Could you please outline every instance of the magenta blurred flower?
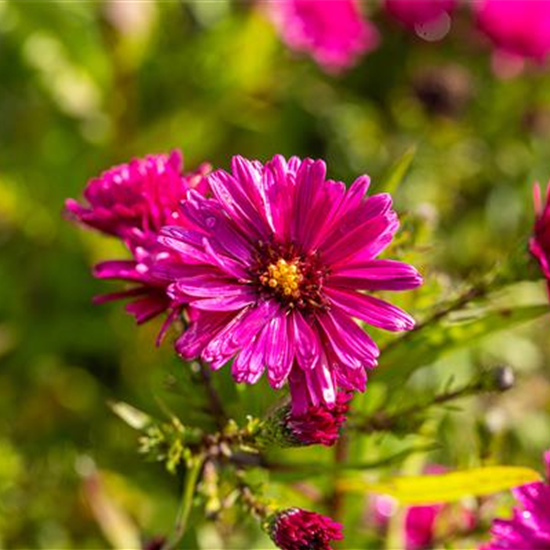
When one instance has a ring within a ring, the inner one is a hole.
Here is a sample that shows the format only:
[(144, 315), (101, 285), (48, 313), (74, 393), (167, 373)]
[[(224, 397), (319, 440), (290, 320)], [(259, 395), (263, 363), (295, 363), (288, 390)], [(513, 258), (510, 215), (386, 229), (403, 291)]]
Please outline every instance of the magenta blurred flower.
[(340, 430), (346, 421), (346, 416), (349, 409), (349, 402), (351, 398), (351, 394), (344, 392), (339, 392), (334, 405), (330, 407), (323, 403), (315, 406), (310, 406), (304, 414), (290, 414), (286, 423), (286, 427), (290, 434), (291, 438), (296, 440), (303, 446), (319, 444), (326, 446), (334, 446), (340, 435)]
[(534, 189), (536, 222), (533, 235), (530, 241), (530, 249), (532, 254), (538, 261), (544, 276), (548, 283), (549, 294), (550, 292), (550, 185), (548, 186), (545, 204), (543, 205), (541, 190), (539, 185), (537, 184)]
[[(443, 540), (458, 533), (465, 533), (474, 529), (477, 522), (476, 516), (467, 507), (460, 503), (454, 504), (434, 503), (427, 505), (410, 506), (405, 509), (403, 519), (402, 536), (406, 550), (424, 550), (433, 547), (438, 544), (438, 539)], [(378, 529), (383, 532), (388, 528), (391, 517), (398, 511), (398, 502), (392, 497), (385, 495), (377, 495), (370, 498), (369, 521), (374, 522)], [(428, 475), (439, 475), (447, 472), (447, 468), (436, 464), (430, 464), (423, 471)]]
[(361, 175), (347, 191), (344, 183), (327, 180), (325, 162), (277, 156), (265, 165), (236, 156), (232, 162), (232, 174), (218, 169), (207, 178), (214, 198), (208, 200), (193, 190), (181, 208), (195, 228), (167, 227), (161, 231), (160, 242), (179, 256), (179, 262), (158, 266), (156, 275), (171, 282), (167, 292), (176, 302), (189, 304), (191, 311), (201, 312), (176, 342), (177, 352), (186, 360), (200, 357), (217, 370), (234, 357), (232, 372), (237, 382), (256, 383), (266, 368), (269, 383), (278, 390), (289, 378), (295, 415), (304, 413), (309, 405), (334, 404), (337, 389), (365, 391), (366, 369), (376, 365), (378, 350), (374, 342), (354, 321), (355, 317), (371, 325), (391, 331), (410, 330), (415, 322), (406, 312), (361, 291), (413, 289), (421, 284), (422, 278), (412, 266), (396, 261), (376, 258), (389, 244), (399, 224), (388, 194), (365, 197), (370, 178)]
[(106, 261), (94, 267), (94, 276), (103, 279), (119, 279), (136, 284), (129, 290), (97, 297), (96, 302), (122, 298), (136, 298), (126, 308), (140, 324), (170, 308), (170, 300), (166, 294), (166, 283), (154, 277), (151, 272), (152, 263), (170, 255), (157, 241), (159, 231), (165, 224), (182, 225), (186, 223), (179, 210), (179, 204), (191, 187), (202, 193), (206, 188), (205, 174), (210, 168), (204, 164), (197, 173), (182, 175), (183, 160), (180, 151), (174, 151), (168, 155), (152, 155), (113, 167), (88, 183), (83, 195), (88, 204), (81, 204), (71, 198), (66, 201), (66, 213), (72, 219), (86, 226), (119, 238), (131, 252), (132, 260)]
[(436, 521), (444, 508), (444, 504), (437, 504), (426, 506), (415, 506), (408, 508), (405, 514), (404, 523), (406, 550), (420, 550), (431, 547), (434, 540)]
[(532, 59), (539, 62), (544, 62), (550, 50), (550, 0), (476, 0), (478, 25), (482, 32), (486, 34), (495, 45), (499, 51), (515, 56)]
[(448, 15), (453, 11), (456, 6), (457, 0), (385, 0), (385, 7), (389, 13), (407, 27), (414, 29), (419, 25), (423, 25), (437, 21), (443, 16)]
[(338, 72), (355, 64), (359, 57), (375, 48), (379, 44), (378, 32), (372, 23), (361, 16), (358, 3), (354, 0), (261, 0), (283, 39), (290, 48), (310, 54), (316, 62), (329, 72)]
[(268, 529), (273, 542), (282, 550), (332, 550), (331, 541), (343, 539), (342, 526), (328, 517), (298, 508), (291, 508), (278, 513), (268, 520)]
[(538, 482), (527, 484), (513, 490), (514, 495), (519, 504), (514, 508), (512, 518), (507, 520), (499, 519), (494, 520), (491, 531), (493, 538), (488, 544), (483, 546), (481, 550), (499, 550), (503, 549), (514, 550), (550, 550), (550, 483), (550, 450), (545, 455), (547, 482)]

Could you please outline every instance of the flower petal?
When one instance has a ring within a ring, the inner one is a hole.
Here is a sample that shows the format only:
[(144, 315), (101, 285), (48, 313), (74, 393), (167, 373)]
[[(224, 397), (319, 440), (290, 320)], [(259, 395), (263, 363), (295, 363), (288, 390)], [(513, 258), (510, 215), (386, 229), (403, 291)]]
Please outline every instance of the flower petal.
[(376, 298), (353, 291), (347, 290), (337, 290), (334, 288), (326, 288), (325, 292), (335, 304), (351, 315), (360, 319), (371, 325), (391, 331), (411, 330), (415, 323), (412, 317), (402, 310), (388, 303)]
[(380, 259), (362, 263), (343, 265), (336, 269), (330, 277), (330, 284), (360, 290), (404, 290), (416, 288), (421, 285), (423, 281), (421, 276), (415, 268), (408, 264), (392, 260), (384, 259)]

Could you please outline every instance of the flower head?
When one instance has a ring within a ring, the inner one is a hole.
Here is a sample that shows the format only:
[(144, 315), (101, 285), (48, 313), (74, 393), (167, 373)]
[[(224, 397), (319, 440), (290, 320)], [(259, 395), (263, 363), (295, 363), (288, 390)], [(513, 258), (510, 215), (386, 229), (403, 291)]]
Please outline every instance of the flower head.
[(481, 550), (550, 550), (550, 481), (550, 450), (545, 455), (547, 481), (526, 484), (512, 491), (519, 505), (514, 508), (512, 518), (507, 520), (501, 519), (494, 520), (491, 532), (494, 538), (486, 545)]
[(348, 191), (343, 183), (325, 179), (326, 166), (322, 161), (276, 158), (265, 165), (239, 157), (233, 159), (231, 174), (219, 169), (207, 178), (214, 198), (208, 199), (193, 191), (181, 207), (194, 227), (169, 226), (162, 230), (159, 241), (179, 257), (179, 261), (158, 268), (156, 274), (171, 283), (167, 292), (175, 302), (189, 304), (191, 312), (200, 312), (176, 343), (177, 352), (186, 360), (200, 357), (216, 370), (233, 358), (232, 373), (237, 382), (255, 383), (266, 369), (270, 385), (278, 390), (289, 378), (295, 414), (304, 413), (309, 405), (335, 404), (337, 388), (365, 391), (366, 369), (375, 366), (378, 350), (374, 342), (354, 321), (353, 316), (374, 326), (393, 331), (412, 329), (414, 321), (407, 313), (362, 291), (413, 289), (423, 281), (417, 271), (407, 264), (387, 259), (375, 259), (390, 242), (399, 225), (388, 194), (365, 197), (370, 180), (365, 176), (358, 178)]
[(273, 412), (263, 424), (260, 436), (265, 442), (272, 443), (285, 447), (295, 447), (315, 445), (333, 446), (340, 436), (340, 429), (345, 423), (351, 397), (351, 393), (339, 392), (336, 398), (335, 404), (330, 407), (323, 403), (316, 405), (310, 405), (304, 413), (298, 414), (293, 413), (289, 405), (284, 405)]
[(111, 168), (89, 182), (84, 192), (87, 204), (82, 204), (72, 199), (66, 200), (66, 212), (68, 217), (88, 227), (119, 238), (130, 251), (132, 259), (107, 261), (94, 267), (94, 276), (103, 279), (117, 279), (135, 283), (129, 290), (97, 297), (98, 302), (121, 298), (136, 298), (126, 308), (141, 323), (166, 310), (171, 305), (165, 291), (166, 284), (152, 275), (151, 268), (153, 263), (168, 256), (168, 252), (157, 241), (159, 231), (166, 224), (186, 225), (178, 206), (192, 187), (203, 193), (206, 185), (205, 175), (209, 168), (204, 164), (195, 174), (182, 175), (183, 160), (180, 151), (174, 151), (168, 155), (153, 155)]
[(350, 394), (345, 392), (339, 392), (334, 405), (330, 407), (323, 403), (315, 406), (310, 406), (304, 414), (294, 414), (290, 413), (287, 423), (287, 427), (293, 437), (303, 445), (311, 445), (320, 444), (326, 446), (331, 446), (335, 444), (340, 435), (340, 429), (345, 423), (347, 418), (346, 416), (349, 409)]
[(550, 51), (550, 0), (486, 0), (477, 3), (478, 9), (477, 15), (479, 28), (484, 32), (500, 51), (516, 56), (532, 59), (539, 62), (543, 62)]
[(288, 0), (282, 1), (262, 0), (284, 41), (293, 49), (309, 53), (319, 65), (329, 72), (337, 72), (353, 65), (359, 56), (375, 48), (378, 43), (378, 32), (370, 22), (361, 17), (358, 5), (355, 0)]
[(414, 29), (419, 25), (423, 25), (434, 22), (447, 14), (450, 14), (456, 6), (456, 0), (385, 0), (385, 6), (388, 12), (405, 26)]
[(282, 550), (333, 550), (329, 543), (334, 540), (343, 540), (342, 526), (328, 517), (298, 508), (291, 508), (278, 513), (268, 520), (268, 531), (275, 544)]
[(538, 261), (544, 276), (548, 283), (549, 294), (550, 292), (550, 186), (549, 184), (546, 201), (543, 206), (540, 186), (537, 184), (534, 189), (536, 222), (535, 222), (534, 233), (530, 241), (530, 250), (533, 255)]

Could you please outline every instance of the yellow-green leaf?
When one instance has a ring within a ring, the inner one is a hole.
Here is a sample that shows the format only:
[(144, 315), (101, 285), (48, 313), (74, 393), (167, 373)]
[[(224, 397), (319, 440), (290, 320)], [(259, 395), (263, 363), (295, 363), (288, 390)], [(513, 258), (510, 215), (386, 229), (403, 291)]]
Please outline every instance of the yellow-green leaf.
[(394, 195), (395, 193), (407, 175), (409, 171), (416, 154), (416, 146), (412, 146), (401, 156), (393, 167), (392, 167), (390, 172), (384, 181), (384, 183), (380, 189), (377, 189), (377, 192), (386, 192)]
[(341, 480), (341, 489), (353, 492), (370, 492), (388, 495), (394, 498), (402, 505), (424, 505), (438, 503), (454, 502), (465, 497), (489, 495), (525, 484), (542, 480), (540, 474), (532, 469), (521, 467), (496, 466), (492, 467), (483, 467), (437, 475), (398, 477), (385, 482), (372, 483), (349, 478)]

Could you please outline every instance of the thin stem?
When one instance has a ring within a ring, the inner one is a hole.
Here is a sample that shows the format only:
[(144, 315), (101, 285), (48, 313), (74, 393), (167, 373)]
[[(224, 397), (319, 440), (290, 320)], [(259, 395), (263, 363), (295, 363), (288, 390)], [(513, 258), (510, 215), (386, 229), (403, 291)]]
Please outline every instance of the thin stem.
[(409, 338), (413, 335), (421, 331), (430, 326), (434, 323), (463, 308), (472, 300), (482, 297), (488, 292), (490, 285), (483, 282), (476, 286), (472, 287), (468, 289), (457, 298), (446, 306), (432, 314), (431, 316), (416, 325), (412, 330), (393, 340), (380, 350), (383, 353)]
[(208, 366), (201, 361), (199, 361), (199, 371), (207, 393), (210, 403), (210, 408), (219, 429), (223, 430), (227, 424), (228, 418), (221, 399), (213, 384), (210, 370)]
[(173, 536), (162, 546), (161, 550), (174, 550), (179, 544), (185, 533), (190, 512), (192, 508), (192, 504), (196, 486), (204, 461), (204, 456), (198, 455), (192, 458), (190, 466), (187, 472), (183, 487), (182, 499), (176, 520)]
[(343, 515), (343, 513), (345, 494), (341, 489), (338, 480), (341, 469), (347, 460), (349, 447), (349, 441), (345, 433), (340, 436), (340, 437), (336, 443), (334, 450), (334, 488), (328, 504), (330, 515), (334, 520), (338, 521)]
[(237, 468), (238, 488), (242, 500), (245, 505), (256, 518), (263, 522), (268, 517), (269, 513), (268, 507), (255, 493), (251, 486), (245, 481), (244, 477), (245, 471), (241, 468)]
[(468, 396), (484, 392), (498, 391), (502, 392), (510, 388), (514, 380), (509, 378), (514, 375), (504, 368), (497, 368), (484, 372), (473, 380), (458, 389), (444, 392), (435, 396), (427, 402), (415, 404), (401, 409), (391, 414), (380, 412), (369, 417), (365, 417), (349, 422), (348, 429), (359, 431), (363, 433), (369, 433), (392, 430), (404, 422), (412, 422), (421, 413), (433, 406), (440, 405)]

